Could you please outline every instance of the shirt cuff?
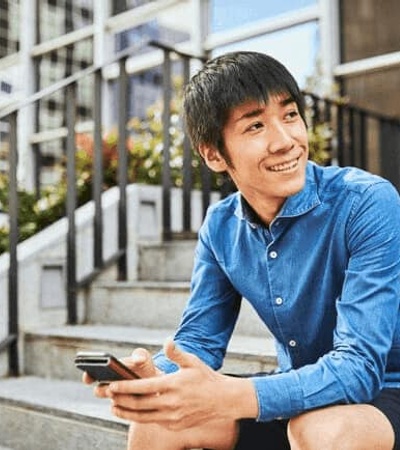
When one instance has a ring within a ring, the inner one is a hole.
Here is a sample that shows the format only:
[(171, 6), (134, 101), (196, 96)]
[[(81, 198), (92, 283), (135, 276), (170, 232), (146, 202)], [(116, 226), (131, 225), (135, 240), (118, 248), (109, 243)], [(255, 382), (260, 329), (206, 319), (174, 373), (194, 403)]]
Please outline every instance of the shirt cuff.
[(299, 381), (298, 376), (295, 371), (285, 373), (281, 373), (272, 375), (260, 376), (252, 378), (255, 387), (259, 408), (259, 414), (257, 420), (261, 422), (292, 417), (301, 413), (304, 409), (303, 393)]

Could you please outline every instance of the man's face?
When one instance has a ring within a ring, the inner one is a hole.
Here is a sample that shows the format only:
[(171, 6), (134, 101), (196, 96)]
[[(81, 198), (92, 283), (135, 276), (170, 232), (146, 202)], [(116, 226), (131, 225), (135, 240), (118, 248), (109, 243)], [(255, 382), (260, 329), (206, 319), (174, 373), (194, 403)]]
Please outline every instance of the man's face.
[(240, 191), (253, 207), (259, 202), (275, 205), (279, 209), (287, 197), (299, 192), (303, 188), (305, 181), (305, 169), (308, 157), (308, 140), (306, 127), (299, 113), (297, 105), (287, 94), (271, 97), (267, 105), (254, 101), (247, 102), (234, 108), (229, 115), (223, 133), (225, 148), (228, 157), (225, 161), (225, 168)]

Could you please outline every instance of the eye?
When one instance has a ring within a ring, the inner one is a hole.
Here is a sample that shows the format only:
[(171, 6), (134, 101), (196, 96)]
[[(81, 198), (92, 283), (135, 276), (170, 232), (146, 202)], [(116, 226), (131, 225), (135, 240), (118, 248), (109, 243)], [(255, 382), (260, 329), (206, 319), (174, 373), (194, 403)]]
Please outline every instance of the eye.
[(258, 121), (258, 122), (253, 123), (249, 126), (247, 127), (245, 131), (248, 132), (246, 131), (252, 132), (250, 131), (255, 131), (263, 127), (263, 123)]
[(289, 120), (287, 121), (292, 121), (298, 117), (299, 115), (299, 111), (298, 113), (297, 109), (296, 109), (288, 111), (285, 115), (285, 119)]

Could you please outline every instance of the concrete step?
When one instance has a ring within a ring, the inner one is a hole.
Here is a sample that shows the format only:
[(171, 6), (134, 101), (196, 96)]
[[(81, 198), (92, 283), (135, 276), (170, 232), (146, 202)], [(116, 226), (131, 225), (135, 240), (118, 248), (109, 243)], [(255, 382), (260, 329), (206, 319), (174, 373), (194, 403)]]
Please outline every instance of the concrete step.
[(95, 398), (90, 387), (78, 382), (54, 380), (46, 378), (30, 377), (0, 379), (0, 446), (16, 450), (82, 450), (93, 449), (124, 450), (126, 445), (128, 423), (116, 418), (109, 412), (109, 401)]
[(125, 282), (117, 281), (95, 282), (91, 290), (88, 301), (87, 318), (88, 323), (98, 324), (123, 325), (157, 328), (161, 326), (167, 328), (172, 328), (176, 327), (189, 294), (189, 283), (185, 282), (129, 281)]
[[(161, 348), (166, 338), (173, 335), (173, 330), (169, 328), (161, 329), (152, 329), (141, 327), (136, 327), (101, 325), (80, 325), (46, 329), (34, 330), (26, 333), (24, 340), (24, 357), (25, 365), (24, 370), (26, 374), (63, 380), (79, 381), (81, 377), (80, 371), (75, 368), (73, 362), (76, 352), (85, 350), (100, 351), (108, 351), (119, 357), (128, 356), (135, 347), (143, 347), (154, 353)], [(276, 366), (276, 359), (274, 346), (272, 340), (267, 336), (259, 337), (234, 334), (222, 370), (231, 373), (256, 372), (270, 370)]]
[[(178, 324), (189, 295), (190, 287), (190, 282), (174, 281), (129, 281), (125, 282), (105, 280), (96, 282), (91, 288), (87, 303), (87, 323), (99, 324), (122, 325), (155, 328), (161, 327), (174, 329)], [(235, 331), (242, 335), (255, 336), (266, 336), (266, 331), (260, 320), (249, 304), (244, 299)]]
[(176, 240), (159, 243), (151, 242), (139, 242), (138, 247), (138, 276), (140, 280), (163, 281), (185, 281), (190, 280), (193, 264), (195, 247), (197, 242), (196, 240), (188, 240)]

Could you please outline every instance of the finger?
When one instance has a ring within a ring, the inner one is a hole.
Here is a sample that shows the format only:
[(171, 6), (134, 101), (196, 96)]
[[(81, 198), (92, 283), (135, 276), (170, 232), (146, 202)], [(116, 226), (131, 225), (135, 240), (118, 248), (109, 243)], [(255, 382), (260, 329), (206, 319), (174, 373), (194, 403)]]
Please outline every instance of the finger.
[(150, 377), (134, 380), (128, 380), (116, 381), (112, 382), (109, 386), (110, 391), (112, 395), (121, 394), (128, 394), (132, 396), (145, 396), (158, 394), (162, 390), (160, 389), (165, 389), (165, 382), (164, 377)]
[(132, 353), (130, 357), (124, 359), (123, 362), (141, 378), (145, 378), (154, 376), (159, 374), (159, 373), (153, 362), (151, 355), (146, 349), (140, 348), (136, 348)]
[(112, 398), (112, 404), (113, 406), (133, 411), (151, 411), (159, 409), (163, 403), (162, 399), (160, 399), (160, 395), (156, 394), (146, 395), (133, 395), (119, 394), (115, 395), (115, 393)]
[(167, 339), (164, 345), (164, 352), (168, 359), (174, 362), (182, 368), (196, 367), (202, 364), (198, 357), (194, 355), (187, 352), (182, 351), (175, 343), (172, 339)]
[(109, 398), (113, 395), (112, 394), (109, 388), (109, 385), (105, 383), (100, 383), (96, 385), (93, 390), (95, 396), (99, 398)]
[(88, 384), (92, 384), (95, 380), (91, 377), (90, 376), (87, 372), (83, 372), (82, 377), (82, 379), (83, 383)]
[(142, 410), (142, 411), (128, 409), (121, 407), (117, 405), (112, 405), (111, 410), (112, 414), (122, 419), (132, 422), (143, 423), (156, 423), (161, 424), (165, 423), (168, 419), (166, 418), (164, 413), (157, 411), (148, 410), (146, 411)]

